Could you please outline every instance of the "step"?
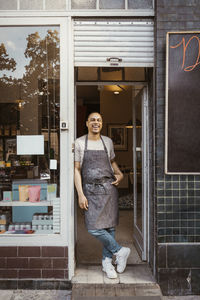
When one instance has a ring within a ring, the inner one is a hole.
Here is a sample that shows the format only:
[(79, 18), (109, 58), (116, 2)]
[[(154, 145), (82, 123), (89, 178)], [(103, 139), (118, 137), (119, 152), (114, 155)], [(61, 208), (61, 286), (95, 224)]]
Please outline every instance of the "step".
[(98, 296), (91, 296), (86, 297), (88, 296), (83, 297), (79, 296), (74, 297), (72, 296), (73, 297), (72, 300), (161, 300), (161, 297), (159, 296), (127, 296), (115, 297), (117, 296), (110, 297), (102, 296), (104, 297)]
[(146, 265), (142, 264), (143, 265), (138, 265), (128, 266), (123, 274), (118, 274), (118, 279), (108, 279), (101, 269), (101, 266), (79, 266), (76, 270), (75, 275), (72, 280), (72, 300), (88, 300), (97, 299), (106, 300), (107, 298), (110, 300), (113, 298), (117, 300), (124, 300), (128, 299), (139, 300), (161, 300), (161, 296), (162, 294), (159, 286), (156, 282), (151, 272), (150, 268)]

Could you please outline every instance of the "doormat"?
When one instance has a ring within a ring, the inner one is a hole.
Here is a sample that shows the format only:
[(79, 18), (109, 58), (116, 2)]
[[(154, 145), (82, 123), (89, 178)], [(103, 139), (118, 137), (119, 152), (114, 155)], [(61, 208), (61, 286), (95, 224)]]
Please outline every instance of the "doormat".
[(109, 297), (103, 296), (104, 297), (98, 296), (75, 296), (71, 299), (74, 300), (161, 300), (161, 297), (159, 296), (118, 296)]

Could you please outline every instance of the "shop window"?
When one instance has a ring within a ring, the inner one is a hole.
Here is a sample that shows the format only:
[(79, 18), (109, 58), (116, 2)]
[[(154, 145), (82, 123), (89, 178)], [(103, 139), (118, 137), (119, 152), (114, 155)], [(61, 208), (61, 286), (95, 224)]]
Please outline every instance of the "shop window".
[(60, 199), (60, 133), (59, 129), (60, 119), (60, 51), (59, 26), (22, 26), (20, 27), (4, 27), (0, 28), (1, 39), (0, 44), (0, 231), (3, 235), (15, 233), (28, 234), (60, 233), (60, 217), (59, 213)]
[(134, 67), (132, 68), (125, 68), (125, 80), (128, 81), (145, 81), (145, 68), (138, 67)]
[(128, 8), (131, 9), (153, 9), (153, 0), (128, 0)]
[(124, 0), (99, 0), (99, 8), (102, 9), (123, 9), (125, 8), (125, 4)]
[(96, 9), (96, 0), (72, 0), (71, 4), (71, 8), (74, 9)]
[(98, 68), (96, 67), (82, 67), (77, 69), (78, 75), (78, 81), (97, 81), (98, 79)]
[(115, 68), (104, 67), (100, 68), (100, 77), (102, 81), (106, 81), (106, 80), (110, 81), (112, 80), (121, 81), (123, 77), (123, 68)]

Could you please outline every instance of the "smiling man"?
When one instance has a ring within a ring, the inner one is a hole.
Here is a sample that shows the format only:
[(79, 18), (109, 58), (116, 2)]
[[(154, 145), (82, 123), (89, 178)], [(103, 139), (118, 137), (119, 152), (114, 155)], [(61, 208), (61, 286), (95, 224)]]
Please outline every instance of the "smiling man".
[(118, 195), (117, 186), (123, 178), (123, 175), (119, 169), (114, 159), (115, 157), (112, 139), (100, 134), (102, 127), (102, 117), (98, 112), (93, 112), (88, 117), (86, 124), (89, 133), (79, 138), (75, 142), (75, 185), (77, 190), (79, 205), (85, 212), (85, 224), (88, 232), (99, 240), (103, 246), (103, 254), (102, 263), (103, 271), (106, 272), (108, 278), (117, 278), (117, 274), (113, 265), (112, 264), (112, 256), (116, 255), (117, 272), (120, 273), (124, 272), (130, 251), (129, 248), (120, 246), (115, 239), (115, 227), (118, 223)]

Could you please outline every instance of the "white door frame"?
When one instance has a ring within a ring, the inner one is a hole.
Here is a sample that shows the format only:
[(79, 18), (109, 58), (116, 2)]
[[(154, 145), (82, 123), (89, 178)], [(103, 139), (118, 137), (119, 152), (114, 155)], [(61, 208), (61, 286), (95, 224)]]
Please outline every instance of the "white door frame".
[(149, 209), (148, 211), (149, 205), (149, 151), (148, 116), (148, 90), (146, 86), (144, 86), (142, 92), (141, 99), (133, 99), (133, 124), (137, 125), (136, 124), (135, 108), (137, 101), (141, 101), (142, 125), (142, 143), (141, 148), (137, 150), (136, 139), (136, 126), (134, 127), (133, 134), (133, 154), (134, 170), (134, 174), (138, 173), (137, 172), (136, 161), (136, 152), (141, 150), (142, 158), (142, 212), (143, 216), (142, 221), (142, 232), (137, 224), (137, 177), (135, 174), (134, 187), (134, 222), (135, 234), (134, 238), (136, 243), (136, 247), (139, 251), (143, 261), (149, 261), (149, 228)]
[[(92, 86), (115, 85), (118, 83), (125, 85), (134, 87), (142, 84), (147, 91), (148, 82), (119, 82), (113, 81), (95, 82), (91, 82), (87, 81), (89, 82), (75, 82), (75, 90), (74, 95), (76, 98), (76, 87), (79, 86)], [(75, 231), (76, 229), (76, 225), (74, 227), (74, 232), (70, 231), (70, 236), (74, 235), (69, 240), (68, 250), (69, 252), (69, 279), (70, 279), (74, 276), (75, 268), (75, 241), (76, 235)], [(144, 233), (145, 237), (146, 245), (149, 241), (148, 236), (149, 232), (148, 228), (150, 227), (148, 226), (147, 226), (149, 218), (148, 215), (148, 205), (149, 197), (147, 198), (145, 209), (145, 213), (144, 217), (146, 218), (145, 225), (146, 229)], [(73, 214), (71, 214), (71, 223), (76, 224), (76, 220), (75, 208), (76, 204), (73, 197), (71, 207), (71, 212), (73, 212)], [(77, 100), (78, 99), (74, 98), (74, 106), (76, 106)], [(74, 133), (76, 130), (76, 124), (74, 124)], [(74, 115), (75, 117), (76, 107), (74, 107)], [(148, 110), (148, 107), (146, 107), (146, 110), (145, 115)], [(146, 188), (146, 192), (148, 195), (148, 188)], [(148, 101), (148, 97), (146, 97), (147, 103)], [(146, 129), (148, 133), (148, 126)], [(145, 138), (146, 141), (149, 138)], [(147, 250), (150, 247), (146, 247)], [(71, 172), (72, 177), (73, 179), (73, 175)], [(147, 254), (147, 259), (148, 257), (148, 252)], [(76, 117), (73, 119), (76, 120)], [(146, 261), (146, 257), (145, 255), (145, 259)]]

